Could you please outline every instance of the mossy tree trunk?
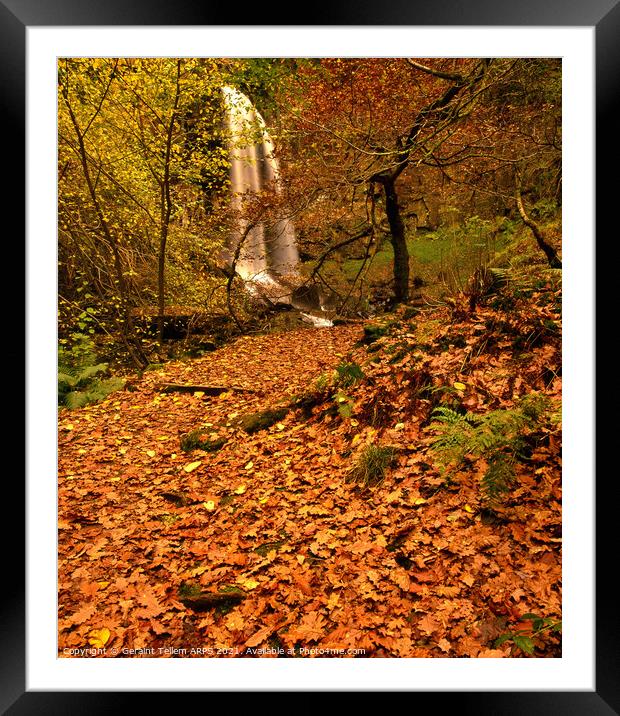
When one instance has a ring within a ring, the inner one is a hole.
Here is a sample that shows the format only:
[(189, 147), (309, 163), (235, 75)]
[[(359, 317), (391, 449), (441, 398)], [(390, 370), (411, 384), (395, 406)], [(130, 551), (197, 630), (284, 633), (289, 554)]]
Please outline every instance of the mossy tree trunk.
[(539, 247), (544, 253), (551, 268), (562, 268), (562, 263), (555, 250), (547, 240), (542, 229), (528, 214), (525, 209), (522, 198), (520, 178), (517, 178), (516, 191), (515, 197), (519, 213), (524, 223), (532, 232), (536, 240)]

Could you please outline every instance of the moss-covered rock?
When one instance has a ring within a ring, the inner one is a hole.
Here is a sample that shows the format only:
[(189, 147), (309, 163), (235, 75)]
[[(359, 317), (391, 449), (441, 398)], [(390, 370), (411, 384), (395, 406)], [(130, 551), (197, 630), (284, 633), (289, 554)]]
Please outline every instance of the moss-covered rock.
[(396, 320), (391, 320), (387, 322), (366, 324), (363, 328), (364, 334), (360, 341), (359, 340), (355, 347), (367, 346), (373, 343), (383, 337), (390, 334), (393, 329), (397, 329), (402, 327), (402, 324)]
[(198, 429), (186, 434), (181, 437), (180, 447), (187, 452), (198, 449), (208, 452), (215, 452), (221, 449), (226, 444), (227, 440), (224, 438), (219, 437), (212, 439), (202, 439), (205, 431), (202, 429)]
[(283, 408), (271, 409), (255, 413), (248, 414), (242, 417), (240, 421), (240, 426), (246, 433), (251, 434), (268, 428), (284, 418), (289, 411), (289, 407), (281, 407)]

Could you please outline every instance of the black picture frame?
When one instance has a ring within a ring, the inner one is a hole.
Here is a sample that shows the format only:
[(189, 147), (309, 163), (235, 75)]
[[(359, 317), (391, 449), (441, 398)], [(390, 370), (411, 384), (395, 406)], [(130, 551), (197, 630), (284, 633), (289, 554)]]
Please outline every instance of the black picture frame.
[[(443, 3), (400, 0), (390, 3), (374, 3), (369, 0), (340, 0), (307, 9), (305, 16), (278, 9), (280, 22), (275, 22), (276, 6), (266, 16), (264, 4), (241, 10), (229, 4), (183, 0), (167, 3), (141, 0), (0, 0), (0, 97), (5, 156), (14, 150), (15, 157), (6, 161), (1, 177), (5, 219), (25, 217), (25, 76), (26, 28), (36, 26), (148, 25), (153, 26), (235, 26), (242, 12), (245, 26), (280, 25), (551, 26), (586, 26), (595, 28), (596, 66), (596, 223), (599, 236), (603, 225), (612, 228), (611, 214), (617, 201), (614, 177), (615, 159), (613, 136), (616, 123), (615, 107), (620, 77), (620, 0), (522, 0), (518, 3), (502, 0), (449, 0)], [(494, 692), (492, 683), (485, 692), (427, 692), (411, 694), (411, 708), (453, 708), (461, 713), (518, 714), (620, 714), (620, 656), (618, 620), (613, 580), (615, 569), (613, 530), (617, 508), (610, 489), (603, 484), (596, 507), (596, 690), (592, 692)], [(0, 709), (8, 714), (94, 714), (145, 709), (143, 692), (26, 692), (25, 555), (14, 544), (25, 531), (17, 520), (17, 526), (4, 523), (0, 629)], [(19, 517), (24, 490), (16, 475), (24, 461), (18, 456), (16, 468), (5, 470), (5, 511)], [(25, 346), (24, 322), (12, 307), (10, 321), (10, 346), (4, 349), (14, 375), (20, 362), (19, 345)], [(17, 228), (3, 249), (12, 274), (25, 256)], [(601, 419), (595, 442), (597, 450), (611, 441), (611, 424)], [(159, 708), (178, 708), (178, 695), (156, 693)], [(4, 409), (13, 411), (21, 403), (23, 381), (10, 379), (16, 396)], [(319, 694), (309, 694), (303, 705), (307, 710)], [(604, 373), (612, 385), (615, 380), (613, 371)], [(11, 454), (20, 438), (9, 441)], [(597, 264), (597, 290), (602, 283)], [(613, 241), (614, 236), (608, 235), (602, 241)], [(596, 329), (603, 327), (597, 315)], [(594, 426), (585, 425), (583, 430), (593, 430)]]

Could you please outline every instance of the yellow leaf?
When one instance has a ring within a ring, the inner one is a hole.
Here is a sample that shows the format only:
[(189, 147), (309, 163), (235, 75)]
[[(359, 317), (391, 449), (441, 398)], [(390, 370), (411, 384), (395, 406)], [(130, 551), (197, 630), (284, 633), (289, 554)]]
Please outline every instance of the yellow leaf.
[(266, 496), (261, 498), (260, 497), (259, 502), (261, 504), (266, 504), (269, 499), (269, 496)]
[(464, 510), (469, 513), (474, 513), (474, 509), (468, 504), (467, 503), (464, 507)]
[(359, 423), (357, 420), (353, 419), (350, 420), (350, 425), (354, 427), (356, 427), (360, 424)]
[(78, 451), (78, 454), (82, 455), (87, 453), (87, 450), (82, 448), (81, 447)]
[(353, 438), (351, 444), (353, 446), (360, 442), (361, 438), (360, 434), (358, 432)]
[(254, 463), (251, 461), (245, 465), (245, 470), (251, 470), (253, 467)]
[(402, 492), (400, 488), (397, 488), (397, 489), (389, 493), (386, 497), (386, 501), (389, 503), (396, 502), (401, 496), (401, 492)]
[(403, 430), (405, 427), (405, 423), (399, 422), (401, 423), (397, 423), (395, 427), (396, 430)]
[(245, 580), (242, 578), (237, 581), (246, 589), (249, 590), (255, 589), (259, 584), (259, 582), (255, 580), (251, 579), (245, 579)]
[(226, 400), (230, 398), (232, 394), (230, 391), (228, 392), (224, 392), (219, 395), (219, 399), (222, 400)]
[(200, 398), (204, 396), (205, 395), (204, 391), (196, 391), (193, 393), (194, 397)]
[(102, 590), (106, 588), (110, 583), (109, 581), (101, 581), (97, 582), (97, 584), (100, 590)]
[(281, 431), (285, 429), (285, 428), (284, 424), (280, 423), (277, 423), (276, 428), (277, 426), (278, 431)]
[(202, 461), (197, 461), (186, 464), (183, 468), (185, 472), (189, 473), (193, 471), (198, 467), (200, 466)]
[(201, 565), (189, 571), (189, 576), (194, 577), (202, 575), (203, 573), (209, 569), (209, 567), (205, 565)]
[(215, 502), (211, 500), (202, 503), (205, 508), (207, 511), (211, 511), (215, 510)]
[(240, 495), (245, 493), (246, 492), (247, 486), (243, 484), (241, 485), (240, 485), (235, 489), (234, 493)]
[(297, 555), (296, 557), (299, 564), (303, 564), (305, 560), (305, 556), (303, 555)]
[(110, 638), (111, 632), (105, 627), (99, 630), (92, 630), (89, 634), (89, 644), (96, 648), (103, 648)]
[(339, 396), (338, 398), (338, 402), (341, 403), (343, 403), (347, 401), (347, 398), (343, 396)]
[(459, 382), (455, 382), (453, 385), (454, 388), (458, 390), (463, 391), (466, 389), (466, 385), (463, 383)]
[(427, 503), (427, 500), (423, 498), (420, 497), (420, 498), (415, 499), (413, 504), (416, 505), (421, 505)]
[(327, 608), (331, 610), (332, 609), (338, 604), (340, 596), (340, 594), (336, 592), (332, 592), (329, 597), (328, 600), (327, 604)]
[(147, 450), (147, 455), (152, 458), (156, 456), (156, 451), (152, 450)]

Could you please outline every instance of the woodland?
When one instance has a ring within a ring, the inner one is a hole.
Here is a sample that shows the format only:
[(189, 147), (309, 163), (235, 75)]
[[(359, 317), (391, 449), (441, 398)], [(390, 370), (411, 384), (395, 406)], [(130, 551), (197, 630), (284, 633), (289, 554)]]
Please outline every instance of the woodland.
[(537, 58), (60, 58), (58, 67), (58, 655), (73, 658), (552, 658), (561, 656), (562, 176), (561, 59)]

